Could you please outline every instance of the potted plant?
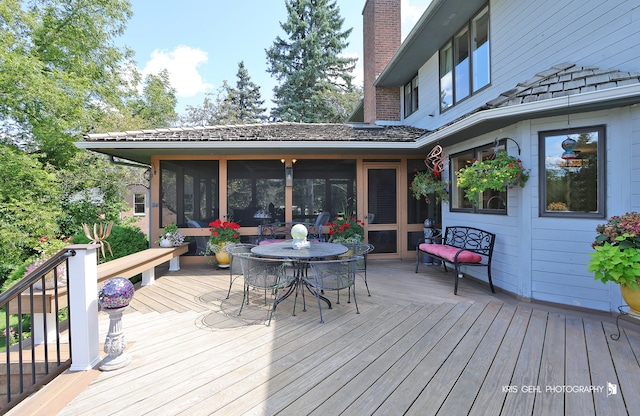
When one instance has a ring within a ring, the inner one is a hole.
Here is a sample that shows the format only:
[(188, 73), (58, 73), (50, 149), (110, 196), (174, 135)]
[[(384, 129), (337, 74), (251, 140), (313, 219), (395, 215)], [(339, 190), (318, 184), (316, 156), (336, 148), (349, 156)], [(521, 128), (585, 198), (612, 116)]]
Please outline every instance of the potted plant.
[(449, 194), (448, 192), (449, 182), (441, 180), (441, 172), (429, 169), (421, 171), (414, 170), (414, 178), (410, 186), (413, 194), (416, 199), (423, 199), (429, 204), (429, 196), (434, 195), (436, 202), (441, 202), (448, 203)]
[(510, 187), (519, 186), (523, 188), (529, 178), (530, 171), (524, 168), (520, 159), (508, 155), (507, 151), (500, 151), (496, 153), (494, 158), (489, 158), (482, 160), (476, 159), (471, 165), (461, 169), (455, 173), (458, 179), (457, 184), (460, 188), (464, 189), (466, 198), (476, 203), (478, 202), (478, 194), (488, 189), (504, 192)]
[(166, 224), (161, 235), (158, 240), (159, 245), (162, 247), (172, 247), (181, 245), (184, 241), (184, 236), (180, 233), (176, 224), (174, 223)]
[(606, 224), (601, 224), (596, 227), (597, 235), (592, 245), (595, 251), (591, 254), (588, 270), (595, 273), (595, 279), (605, 283), (610, 281), (619, 284), (623, 298), (633, 311), (640, 314), (640, 291), (638, 287), (640, 275), (640, 213), (632, 212), (624, 215), (611, 217)]
[(239, 243), (240, 241), (239, 224), (232, 221), (224, 221), (217, 219), (209, 224), (211, 233), (206, 250), (204, 255), (215, 255), (218, 266), (224, 268), (229, 267), (230, 261), (229, 253), (225, 249), (225, 245), (231, 243)]
[(334, 221), (328, 223), (329, 229), (329, 242), (340, 243), (357, 243), (363, 241), (364, 237), (364, 221), (358, 220), (354, 214), (347, 212), (345, 214), (340, 216), (336, 216)]

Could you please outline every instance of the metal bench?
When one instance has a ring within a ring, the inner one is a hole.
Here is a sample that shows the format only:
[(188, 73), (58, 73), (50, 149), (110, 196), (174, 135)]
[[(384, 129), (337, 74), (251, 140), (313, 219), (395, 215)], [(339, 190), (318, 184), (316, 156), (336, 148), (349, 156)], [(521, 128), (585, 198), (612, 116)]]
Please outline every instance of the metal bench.
[(477, 228), (462, 226), (451, 226), (446, 228), (444, 237), (435, 238), (432, 240), (440, 240), (440, 243), (427, 243), (422, 240), (416, 247), (416, 267), (415, 271), (417, 274), (420, 261), (420, 253), (424, 253), (430, 256), (441, 260), (445, 270), (448, 271), (446, 263), (453, 264), (456, 272), (454, 287), (454, 294), (457, 294), (458, 284), (458, 280), (461, 276), (460, 266), (481, 266), (487, 268), (488, 281), (492, 292), (495, 293), (491, 273), (491, 263), (495, 239), (495, 234)]

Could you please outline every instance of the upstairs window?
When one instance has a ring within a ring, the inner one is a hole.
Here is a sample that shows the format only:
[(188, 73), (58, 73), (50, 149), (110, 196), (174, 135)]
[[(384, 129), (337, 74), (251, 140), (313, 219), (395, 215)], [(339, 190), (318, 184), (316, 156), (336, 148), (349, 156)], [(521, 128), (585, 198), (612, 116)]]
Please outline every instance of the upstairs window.
[(489, 8), (486, 6), (451, 39), (439, 50), (440, 91), (440, 110), (443, 111), (476, 92), (490, 83), (489, 23)]
[(404, 116), (405, 118), (417, 111), (418, 107), (418, 76), (416, 76), (408, 83), (404, 87)]

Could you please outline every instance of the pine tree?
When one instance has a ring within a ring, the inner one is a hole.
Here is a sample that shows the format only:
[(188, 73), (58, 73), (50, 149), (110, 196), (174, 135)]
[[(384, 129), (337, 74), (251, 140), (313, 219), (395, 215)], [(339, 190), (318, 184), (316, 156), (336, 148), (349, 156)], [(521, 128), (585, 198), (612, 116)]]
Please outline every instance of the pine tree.
[(264, 100), (261, 100), (260, 87), (250, 80), (250, 76), (242, 60), (238, 65), (236, 89), (229, 90), (229, 96), (228, 98), (230, 105), (235, 109), (237, 121), (244, 123), (257, 123), (265, 120), (265, 114), (266, 108), (262, 107)]
[(197, 107), (187, 106), (186, 115), (181, 119), (185, 125), (213, 125), (255, 123), (261, 122), (266, 119), (265, 113), (266, 109), (261, 107), (264, 102), (261, 98), (259, 86), (252, 82), (242, 60), (238, 65), (236, 88), (232, 88), (225, 79), (215, 94), (206, 94), (203, 104)]
[(267, 55), (268, 71), (278, 80), (279, 85), (274, 88), (274, 102), (277, 106), (271, 110), (271, 116), (277, 120), (301, 122), (334, 122), (340, 118), (339, 111), (326, 97), (339, 93), (353, 93), (351, 70), (355, 67), (356, 59), (338, 56), (348, 45), (347, 39), (352, 29), (341, 31), (344, 19), (340, 17), (339, 9), (334, 0), (285, 0), (288, 13), (288, 20), (280, 25), (289, 37), (288, 41), (278, 36), (272, 46), (266, 50)]

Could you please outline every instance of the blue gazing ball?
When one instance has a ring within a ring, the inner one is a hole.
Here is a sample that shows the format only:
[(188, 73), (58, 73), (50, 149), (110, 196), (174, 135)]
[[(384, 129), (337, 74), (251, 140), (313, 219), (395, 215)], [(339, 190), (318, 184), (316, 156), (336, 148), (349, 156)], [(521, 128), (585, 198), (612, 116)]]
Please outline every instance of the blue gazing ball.
[(98, 292), (98, 302), (103, 309), (113, 309), (128, 306), (134, 294), (135, 289), (132, 283), (128, 279), (121, 277), (118, 277), (107, 280)]

